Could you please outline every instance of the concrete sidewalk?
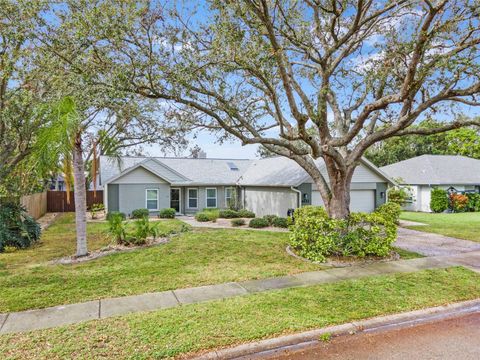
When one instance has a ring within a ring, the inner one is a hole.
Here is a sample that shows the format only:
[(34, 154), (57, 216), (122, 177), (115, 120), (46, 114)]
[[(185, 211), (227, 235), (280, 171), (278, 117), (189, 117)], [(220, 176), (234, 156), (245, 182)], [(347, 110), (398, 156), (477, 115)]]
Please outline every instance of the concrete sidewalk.
[(240, 282), (234, 282), (168, 291), (115, 298), (104, 299), (75, 304), (65, 305), (42, 309), (4, 314), (0, 314), (0, 334), (11, 333), (48, 328), (131, 313), (171, 308), (183, 305), (227, 298), (278, 289), (315, 285), (384, 274), (413, 272), (425, 269), (444, 268), (455, 265), (463, 265), (480, 272), (480, 251), (450, 256), (421, 258), (369, 264), (311, 272), (307, 272), (294, 275)]

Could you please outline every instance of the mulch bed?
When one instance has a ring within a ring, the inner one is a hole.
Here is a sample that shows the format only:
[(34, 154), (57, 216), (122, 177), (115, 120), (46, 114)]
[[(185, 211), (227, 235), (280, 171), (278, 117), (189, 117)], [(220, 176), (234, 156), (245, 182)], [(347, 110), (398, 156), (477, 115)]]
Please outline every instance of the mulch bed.
[(128, 252), (133, 251), (138, 249), (147, 248), (164, 244), (168, 243), (170, 239), (167, 237), (163, 237), (155, 239), (151, 238), (147, 239), (147, 243), (142, 245), (134, 245), (130, 246), (114, 244), (108, 246), (98, 250), (89, 253), (88, 255), (80, 257), (72, 256), (68, 256), (63, 258), (52, 260), (49, 264), (59, 264), (63, 265), (76, 264), (85, 262), (97, 259), (102, 257), (116, 253)]
[(313, 261), (303, 257), (295, 253), (293, 249), (289, 246), (287, 246), (286, 251), (289, 255), (306, 262), (312, 263), (325, 266), (334, 267), (347, 267), (357, 265), (369, 264), (373, 263), (395, 261), (400, 260), (400, 256), (396, 251), (392, 251), (389, 256), (385, 257), (371, 256), (367, 256), (362, 258), (358, 257), (332, 256), (328, 258), (327, 262), (323, 262)]

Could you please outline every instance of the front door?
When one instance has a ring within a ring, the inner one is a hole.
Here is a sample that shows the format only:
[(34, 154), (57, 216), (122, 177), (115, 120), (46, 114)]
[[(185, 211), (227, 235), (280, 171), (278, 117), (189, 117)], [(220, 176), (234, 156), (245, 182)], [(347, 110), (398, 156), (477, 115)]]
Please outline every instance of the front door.
[(171, 188), (170, 201), (170, 207), (176, 210), (177, 213), (180, 213), (181, 208), (180, 207), (180, 189), (178, 188)]

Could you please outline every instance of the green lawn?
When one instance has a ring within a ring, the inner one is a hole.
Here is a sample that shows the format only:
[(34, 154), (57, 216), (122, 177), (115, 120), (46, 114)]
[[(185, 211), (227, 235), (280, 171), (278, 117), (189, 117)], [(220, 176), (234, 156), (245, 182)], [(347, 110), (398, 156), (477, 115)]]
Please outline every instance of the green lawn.
[[(72, 303), (101, 298), (136, 294), (226, 282), (270, 277), (321, 269), (320, 266), (304, 262), (287, 255), (285, 249), (288, 233), (241, 230), (220, 230), (199, 229), (173, 237), (168, 244), (130, 252), (111, 255), (82, 264), (72, 265), (49, 265), (48, 261), (60, 257), (73, 254), (75, 250), (75, 232), (73, 216), (69, 214), (60, 218), (43, 234), (41, 243), (29, 249), (0, 254), (0, 313)], [(105, 223), (88, 223), (89, 250), (97, 249), (109, 243)], [(178, 230), (183, 223), (178, 220), (161, 221), (161, 226), (166, 230)]]
[(444, 213), (438, 214), (414, 212), (402, 212), (401, 219), (419, 222), (429, 224), (426, 226), (419, 226), (409, 227), (409, 228), (421, 231), (435, 233), (458, 238), (480, 242), (480, 212), (458, 213)]
[(437, 269), (414, 273), (379, 276), (309, 287), (275, 291), (147, 313), (134, 314), (59, 328), (20, 334), (0, 336), (0, 358), (7, 359), (40, 358), (44, 359), (91, 358), (117, 359), (124, 358), (145, 359), (170, 357), (290, 333), (387, 314), (446, 304), (480, 297), (480, 275), (462, 268)]

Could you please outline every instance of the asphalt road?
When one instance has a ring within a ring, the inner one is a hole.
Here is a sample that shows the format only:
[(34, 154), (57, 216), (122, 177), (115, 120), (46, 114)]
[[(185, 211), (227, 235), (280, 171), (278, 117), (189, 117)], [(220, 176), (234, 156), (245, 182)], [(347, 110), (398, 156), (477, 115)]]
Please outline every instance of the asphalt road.
[(319, 342), (302, 349), (282, 351), (270, 356), (264, 356), (263, 359), (276, 360), (296, 359), (309, 360), (317, 359), (326, 360), (360, 360), (365, 359), (400, 360), (411, 359), (419, 360), (450, 359), (459, 360), (480, 359), (480, 312), (450, 319), (398, 329), (352, 335), (340, 336), (332, 339), (328, 342)]

